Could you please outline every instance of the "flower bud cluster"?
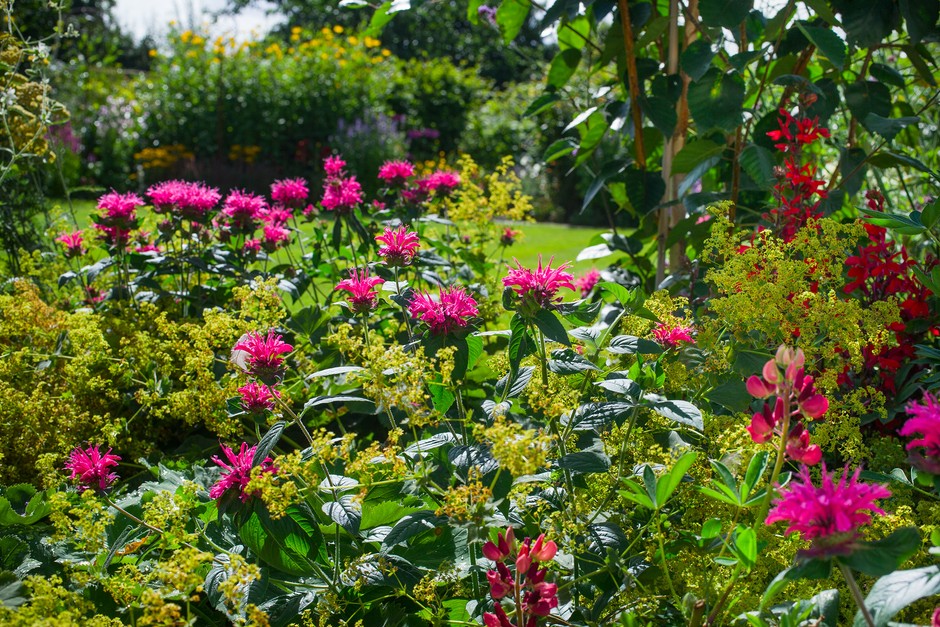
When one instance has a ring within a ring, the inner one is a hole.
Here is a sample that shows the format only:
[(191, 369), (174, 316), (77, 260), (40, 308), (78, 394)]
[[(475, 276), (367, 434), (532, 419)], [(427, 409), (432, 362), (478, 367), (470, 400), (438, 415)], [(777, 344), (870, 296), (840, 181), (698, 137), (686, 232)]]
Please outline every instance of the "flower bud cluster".
[[(496, 542), (486, 542), (483, 547), (483, 555), (495, 563), (495, 568), (487, 571), (487, 578), (490, 588), (490, 595), (495, 602), (494, 611), (484, 613), (483, 618), (485, 627), (536, 627), (538, 618), (548, 616), (553, 608), (558, 607), (557, 584), (545, 582), (547, 570), (539, 565), (552, 561), (557, 551), (557, 545), (552, 541), (546, 541), (543, 533), (535, 541), (528, 537), (520, 543), (516, 542), (513, 529), (509, 526), (505, 534), (499, 532)], [(511, 622), (502, 604), (510, 601), (515, 605), (514, 618), (516, 622)]]
[[(802, 349), (793, 349), (782, 344), (778, 349), (774, 359), (769, 360), (762, 369), (762, 377), (752, 376), (747, 380), (747, 391), (756, 398), (767, 399), (761, 411), (754, 414), (750, 424), (747, 428), (754, 442), (761, 443), (771, 440), (778, 434), (786, 438), (786, 453), (793, 461), (814, 465), (821, 461), (822, 453), (818, 445), (810, 444), (810, 434), (803, 421), (820, 419), (828, 409), (828, 399), (816, 391), (813, 377), (804, 373), (805, 356)], [(774, 401), (769, 401), (770, 397), (776, 397)]]

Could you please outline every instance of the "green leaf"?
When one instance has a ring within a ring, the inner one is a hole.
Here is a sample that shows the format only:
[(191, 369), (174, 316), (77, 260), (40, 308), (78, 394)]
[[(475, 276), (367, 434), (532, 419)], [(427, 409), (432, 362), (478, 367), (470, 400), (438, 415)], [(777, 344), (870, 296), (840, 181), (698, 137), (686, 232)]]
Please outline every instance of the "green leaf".
[(752, 398), (747, 391), (745, 382), (738, 379), (732, 379), (715, 387), (706, 394), (705, 398), (710, 401), (728, 409), (734, 412), (744, 412), (748, 410)]
[(916, 124), (920, 121), (919, 117), (913, 116), (897, 118), (886, 118), (872, 112), (867, 114), (862, 120), (862, 124), (869, 130), (881, 136), (890, 142), (894, 139), (897, 134), (907, 126), (912, 124)]
[(940, 0), (900, 0), (899, 6), (901, 14), (904, 18), (911, 41), (916, 44), (926, 39), (930, 41), (938, 41), (938, 30), (937, 23), (940, 16)]
[(534, 346), (529, 336), (528, 326), (520, 314), (515, 313), (510, 322), (511, 333), (510, 338), (508, 354), (510, 362), (510, 367), (513, 372), (518, 370), (521, 360), (534, 350)]
[(767, 468), (769, 463), (769, 453), (765, 450), (752, 456), (747, 468), (742, 486), (742, 499), (746, 500), (763, 475)]
[(428, 383), (428, 389), (431, 396), (432, 403), (435, 410), (442, 413), (446, 413), (453, 405), (456, 400), (454, 393), (450, 390), (448, 385), (444, 384), (439, 375), (436, 375), (435, 380)]
[(700, 431), (704, 430), (703, 418), (701, 411), (692, 404), (686, 401), (680, 400), (665, 400), (653, 402), (648, 407), (662, 416), (684, 425), (690, 426)]
[(878, 541), (858, 543), (850, 555), (838, 558), (844, 563), (855, 570), (876, 577), (884, 576), (896, 570), (900, 565), (920, 548), (921, 540), (918, 530), (913, 527), (907, 527), (896, 531), (886, 538)]
[(883, 168), (890, 168), (902, 166), (912, 167), (922, 172), (930, 174), (937, 180), (938, 175), (929, 168), (921, 161), (908, 155), (901, 153), (884, 150), (882, 150), (868, 158), (868, 163), (874, 167)]
[(872, 63), (869, 69), (871, 76), (881, 82), (900, 88), (904, 88), (905, 84), (905, 80), (898, 70), (890, 66), (879, 63)]
[(278, 442), (287, 424), (286, 421), (279, 421), (274, 424), (262, 438), (257, 446), (255, 453), (252, 460), (252, 468), (260, 465)]
[(680, 57), (680, 64), (683, 70), (693, 81), (697, 81), (707, 72), (710, 67), (715, 54), (710, 43), (702, 39), (697, 39), (690, 44), (682, 53)]
[(0, 573), (0, 607), (13, 609), (22, 605), (26, 602), (26, 590), (24, 584), (18, 579), (14, 573), (8, 571), (4, 571)]
[(697, 458), (697, 452), (690, 451), (685, 453), (677, 460), (671, 470), (660, 478), (657, 484), (656, 499), (658, 507), (662, 508), (667, 503), (669, 499), (678, 487), (687, 472)]
[(542, 308), (536, 315), (534, 321), (537, 327), (540, 329), (547, 339), (570, 346), (570, 340), (568, 334), (563, 325), (554, 312)]
[(732, 131), (741, 124), (742, 119), (745, 90), (743, 79), (737, 74), (725, 74), (713, 66), (701, 79), (690, 84), (688, 91), (688, 102), (690, 111), (701, 133), (715, 127), (727, 131)]
[(353, 495), (342, 495), (335, 501), (324, 503), (322, 507), (323, 512), (350, 534), (354, 536), (358, 535), (362, 519), (362, 507), (360, 503), (353, 500)]
[(608, 180), (620, 174), (625, 168), (627, 164), (621, 159), (614, 159), (606, 163), (602, 166), (600, 171), (588, 187), (585, 193), (582, 204), (581, 211), (584, 212), (596, 195), (604, 186)]
[(660, 354), (664, 351), (659, 344), (650, 340), (629, 335), (619, 335), (611, 339), (606, 349), (609, 352), (615, 354)]
[(262, 561), (282, 571), (298, 576), (312, 574), (311, 563), (316, 560), (323, 542), (321, 533), (315, 523), (310, 522), (297, 505), (288, 507), (288, 515), (276, 520), (272, 519), (263, 505), (256, 501), (251, 514), (239, 527), (239, 537)]
[(674, 132), (678, 119), (674, 103), (664, 98), (656, 96), (650, 96), (640, 99), (642, 112), (665, 137), (670, 137)]
[(558, 460), (558, 464), (560, 468), (567, 469), (577, 474), (605, 473), (609, 470), (611, 463), (609, 457), (601, 452), (593, 451), (581, 451), (565, 455)]
[(561, 422), (567, 428), (577, 431), (599, 430), (614, 422), (620, 423), (624, 420), (634, 411), (635, 407), (634, 403), (620, 402), (594, 402), (584, 404), (578, 407), (573, 413), (563, 416)]
[(520, 31), (528, 16), (531, 4), (525, 0), (503, 0), (498, 9), (496, 15), (496, 22), (502, 31), (504, 43), (508, 45), (513, 41)]
[[(34, 493), (30, 495), (29, 499), (26, 503), (22, 514), (16, 511), (8, 498), (4, 496), (0, 496), (0, 527), (14, 525), (30, 525), (44, 518), (52, 511), (52, 507), (47, 501), (48, 492), (36, 492), (32, 486), (29, 486)], [(14, 502), (18, 500), (14, 497)]]
[(738, 555), (745, 567), (749, 569), (753, 567), (756, 562), (757, 554), (757, 541), (756, 534), (753, 528), (749, 527), (739, 527), (734, 536), (735, 548)]
[(764, 593), (759, 607), (762, 611), (784, 587), (790, 582), (802, 579), (816, 580), (829, 578), (831, 573), (831, 560), (810, 559), (782, 571), (771, 581)]
[(843, 87), (845, 102), (852, 114), (862, 122), (869, 113), (875, 113), (880, 116), (886, 117), (890, 115), (891, 109), (891, 99), (889, 89), (883, 84), (879, 82), (866, 80), (860, 80)]
[[(872, 616), (876, 627), (887, 627), (890, 621), (904, 608), (921, 599), (940, 593), (940, 567), (935, 566), (894, 572), (882, 577), (875, 582), (865, 600), (865, 604)], [(859, 611), (855, 616), (853, 627), (866, 627), (867, 623), (863, 615)]]
[(560, 50), (575, 49), (580, 50), (584, 48), (590, 40), (591, 22), (586, 15), (583, 14), (571, 19), (566, 15), (559, 21), (557, 30), (558, 42)]
[(653, 502), (643, 488), (632, 479), (624, 479), (623, 482), (627, 488), (626, 490), (619, 490), (618, 494), (622, 497), (650, 510), (655, 510)]
[(530, 104), (524, 113), (522, 117), (529, 117), (537, 115), (549, 108), (555, 103), (561, 100), (561, 96), (558, 94), (553, 92), (543, 94)]
[(860, 2), (852, 0), (841, 0), (837, 2), (831, 2), (841, 14), (843, 27), (847, 34), (848, 41), (861, 48), (868, 48), (877, 44), (890, 35), (899, 23), (899, 17), (894, 0), (867, 0)]
[(597, 366), (570, 348), (552, 350), (551, 358), (548, 362), (548, 369), (556, 374), (567, 375), (600, 370)]
[(933, 229), (940, 220), (940, 198), (932, 200), (932, 202), (924, 207), (921, 213), (921, 221), (925, 228), (929, 229)]
[(582, 58), (581, 50), (570, 48), (557, 53), (551, 63), (547, 77), (547, 84), (551, 87), (558, 89), (564, 86), (575, 72)]
[(700, 0), (698, 7), (703, 22), (708, 26), (721, 27), (735, 30), (748, 15), (753, 6), (753, 0)]
[(860, 208), (859, 211), (863, 214), (865, 221), (880, 226), (890, 229), (900, 234), (907, 235), (915, 235), (924, 232), (924, 227), (920, 220), (920, 215), (915, 212), (909, 216), (905, 216), (894, 214), (887, 214), (865, 208)]
[(432, 511), (428, 510), (425, 510), (409, 514), (400, 519), (396, 525), (389, 532), (383, 542), (383, 548), (387, 549), (398, 544), (405, 542), (416, 535), (423, 532), (446, 524), (447, 518), (442, 516), (438, 516)]
[(902, 47), (903, 50), (923, 81), (932, 87), (936, 87), (937, 83), (933, 73), (926, 63), (919, 50), (920, 46), (908, 45)]
[(623, 176), (627, 194), (630, 205), (638, 216), (644, 216), (655, 210), (665, 193), (665, 182), (659, 172), (643, 171), (633, 165), (624, 170)]
[(682, 174), (689, 173), (696, 165), (713, 157), (719, 156), (725, 151), (725, 146), (708, 140), (698, 140), (689, 143), (684, 146), (675, 157), (672, 166), (672, 174)]
[(717, 537), (721, 531), (724, 522), (719, 518), (711, 518), (703, 524), (701, 534), (702, 539), (712, 539)]
[(762, 189), (768, 190), (772, 188), (775, 182), (773, 153), (766, 148), (755, 144), (749, 144), (742, 151), (739, 157), (739, 161), (742, 168), (755, 183)]
[(847, 48), (845, 43), (836, 33), (829, 29), (819, 27), (809, 26), (802, 22), (797, 22), (798, 26), (800, 30), (821, 53), (837, 68), (841, 70), (845, 64)]
[(577, 144), (573, 138), (562, 138), (552, 143), (545, 151), (543, 155), (543, 159), (546, 163), (550, 163), (562, 157), (572, 153), (577, 148)]

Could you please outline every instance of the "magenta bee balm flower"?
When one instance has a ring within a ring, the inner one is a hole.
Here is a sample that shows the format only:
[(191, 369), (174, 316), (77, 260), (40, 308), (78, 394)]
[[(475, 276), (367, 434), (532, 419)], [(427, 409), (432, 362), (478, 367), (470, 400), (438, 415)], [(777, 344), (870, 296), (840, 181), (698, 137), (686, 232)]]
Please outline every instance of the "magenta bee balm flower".
[(379, 256), (383, 257), (387, 265), (394, 267), (406, 266), (411, 263), (419, 246), (419, 239), (417, 233), (408, 230), (405, 226), (401, 225), (396, 230), (386, 227), (382, 235), (376, 236), (375, 241), (385, 244), (378, 251)]
[(271, 198), (276, 202), (293, 209), (297, 209), (303, 207), (306, 203), (309, 193), (306, 181), (301, 178), (276, 180), (271, 186)]
[(118, 478), (116, 473), (110, 472), (110, 468), (117, 466), (121, 458), (112, 454), (110, 447), (106, 453), (101, 454), (98, 445), (89, 446), (85, 450), (78, 446), (70, 453), (69, 460), (65, 465), (66, 469), (71, 471), (70, 479), (76, 482), (80, 492), (90, 489), (105, 492)]
[(659, 322), (653, 330), (653, 338), (665, 348), (669, 349), (678, 347), (683, 343), (690, 343), (694, 341), (692, 333), (695, 330), (689, 326), (680, 325), (672, 327), (666, 325)]
[(256, 332), (250, 332), (242, 336), (238, 342), (234, 345), (231, 356), (231, 361), (251, 375), (269, 385), (275, 383), (280, 374), (283, 360), (280, 355), (291, 352), (293, 347), (285, 343), (280, 335), (270, 330), (266, 337)]
[(460, 285), (442, 289), (437, 299), (426, 292), (415, 294), (409, 305), (409, 311), (412, 317), (425, 323), (433, 335), (446, 335), (460, 328), (466, 327), (471, 319), (479, 315), (476, 301)]
[(797, 477), (782, 489), (765, 521), (769, 525), (783, 520), (790, 524), (785, 533), (799, 532), (805, 540), (811, 541), (812, 545), (808, 553), (814, 556), (829, 556), (850, 553), (860, 527), (871, 522), (872, 513), (886, 514), (874, 501), (890, 497), (892, 492), (880, 484), (867, 484), (857, 481), (861, 470), (857, 468), (850, 477), (847, 466), (838, 481), (834, 481), (834, 473), (829, 473), (823, 464), (820, 487), (813, 485), (808, 466), (802, 465)]
[(902, 436), (908, 437), (919, 433), (922, 437), (910, 441), (906, 447), (910, 454), (911, 463), (919, 469), (934, 475), (940, 475), (940, 404), (934, 396), (929, 393), (925, 393), (921, 404), (910, 402), (905, 409), (910, 416), (898, 432)]
[(414, 176), (415, 172), (414, 166), (409, 161), (386, 161), (380, 168), (378, 174), (378, 178), (390, 186), (404, 184), (408, 178)]
[(261, 413), (272, 410), (276, 403), (275, 396), (280, 397), (280, 393), (275, 390), (271, 390), (265, 385), (252, 381), (238, 389), (241, 399), (242, 408), (247, 412), (252, 413)]
[(538, 309), (550, 308), (562, 298), (556, 294), (563, 287), (574, 291), (573, 276), (564, 270), (569, 266), (565, 263), (556, 268), (551, 268), (552, 258), (547, 265), (543, 266), (540, 255), (537, 268), (532, 270), (523, 267), (520, 262), (516, 260), (517, 267), (509, 269), (507, 276), (503, 278), (503, 285), (512, 288), (524, 303), (530, 303), (529, 310), (533, 304), (536, 311), (531, 311), (532, 315), (536, 314)]
[[(227, 459), (227, 463), (217, 456), (213, 456), (212, 461), (223, 469), (222, 477), (210, 488), (209, 496), (213, 499), (219, 499), (231, 490), (237, 490), (240, 501), (245, 502), (253, 495), (245, 492), (245, 488), (249, 482), (252, 468), (252, 462), (257, 446), (248, 447), (247, 443), (242, 443), (238, 453), (222, 444), (223, 453)], [(273, 460), (267, 456), (260, 464), (262, 473), (276, 473), (277, 469), (273, 465)]]
[(375, 307), (378, 296), (374, 289), (377, 285), (381, 284), (385, 281), (380, 277), (368, 277), (368, 270), (361, 271), (354, 269), (350, 272), (350, 277), (338, 283), (334, 290), (342, 290), (350, 293), (349, 302), (352, 309), (358, 314), (367, 313)]
[(262, 197), (234, 189), (225, 200), (221, 213), (229, 220), (235, 228), (245, 232), (254, 232), (268, 205)]
[(574, 280), (575, 286), (581, 293), (582, 298), (586, 297), (600, 280), (601, 278), (600, 272), (596, 269), (592, 268), (583, 275)]
[(70, 233), (63, 233), (54, 240), (60, 243), (65, 247), (65, 258), (71, 258), (81, 256), (87, 252), (83, 245), (83, 234), (81, 230)]

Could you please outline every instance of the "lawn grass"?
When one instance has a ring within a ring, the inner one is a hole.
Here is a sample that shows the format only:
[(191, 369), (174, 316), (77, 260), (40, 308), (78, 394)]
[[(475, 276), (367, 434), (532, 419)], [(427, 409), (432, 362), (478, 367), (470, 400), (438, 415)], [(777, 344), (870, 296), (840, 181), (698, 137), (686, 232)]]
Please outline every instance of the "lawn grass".
[[(523, 233), (506, 252), (505, 259), (509, 261), (516, 257), (524, 266), (534, 266), (541, 254), (545, 263), (554, 256), (554, 267), (564, 262), (572, 262), (571, 272), (577, 275), (595, 266), (598, 262), (590, 260), (575, 262), (579, 252), (588, 245), (593, 237), (605, 231), (599, 228), (583, 227), (551, 223), (518, 223), (511, 225), (513, 229)], [(72, 200), (72, 206), (80, 228), (89, 228), (91, 224), (91, 215), (95, 210), (96, 202), (89, 200)], [(68, 205), (64, 200), (58, 202), (59, 210), (63, 217), (63, 230), (71, 227), (71, 220), (68, 216)], [(301, 225), (302, 229), (312, 228), (312, 225)]]

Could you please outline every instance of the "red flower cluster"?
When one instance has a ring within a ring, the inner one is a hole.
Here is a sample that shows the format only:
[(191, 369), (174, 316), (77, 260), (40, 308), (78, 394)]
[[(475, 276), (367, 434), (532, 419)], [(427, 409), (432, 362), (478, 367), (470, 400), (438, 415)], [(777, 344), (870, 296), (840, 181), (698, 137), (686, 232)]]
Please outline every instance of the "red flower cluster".
[(440, 289), (438, 299), (426, 292), (415, 292), (408, 306), (410, 315), (414, 318), (426, 324), (430, 332), (435, 335), (447, 335), (455, 331), (466, 327), (472, 318), (477, 317), (479, 313), (475, 299), (460, 286)]
[(754, 414), (750, 424), (747, 428), (754, 442), (761, 443), (771, 440), (778, 434), (786, 438), (786, 453), (792, 460), (813, 466), (821, 461), (822, 455), (819, 445), (810, 445), (810, 434), (801, 419), (813, 420), (822, 417), (828, 409), (828, 399), (816, 392), (813, 377), (804, 373), (805, 356), (800, 348), (795, 351), (781, 344), (774, 359), (769, 360), (763, 367), (763, 377), (751, 376), (747, 381), (747, 391), (756, 398), (766, 398), (775, 395), (777, 399), (772, 406), (768, 400), (761, 411)]
[[(820, 200), (827, 197), (824, 180), (816, 178), (817, 168), (811, 163), (801, 164), (802, 150), (822, 138), (830, 138), (829, 129), (819, 126), (818, 118), (795, 117), (784, 107), (779, 110), (778, 129), (766, 134), (775, 142), (775, 147), (786, 154), (783, 168), (777, 168), (778, 180), (774, 187), (774, 196), (780, 205), (762, 216), (769, 221), (784, 241), (789, 242), (809, 220), (821, 218), (821, 214), (818, 210)], [(802, 98), (802, 106), (810, 106), (817, 98), (810, 93)]]
[(367, 269), (360, 271), (354, 268), (350, 273), (350, 277), (339, 282), (334, 289), (346, 291), (350, 294), (349, 301), (350, 308), (357, 314), (366, 314), (376, 307), (378, 295), (375, 290), (376, 286), (381, 284), (385, 281), (380, 277), (370, 277)]
[(324, 183), (324, 190), (321, 204), (324, 209), (343, 214), (350, 212), (363, 202), (363, 197), (361, 185), (354, 175), (345, 176), (345, 170), (346, 162), (339, 157), (330, 156), (325, 160), (324, 165), (327, 177)]
[[(540, 567), (540, 563), (551, 562), (557, 551), (557, 545), (551, 541), (546, 541), (543, 533), (534, 542), (528, 537), (517, 546), (513, 530), (510, 526), (505, 534), (499, 533), (496, 543), (490, 542), (484, 543), (483, 552), (485, 557), (495, 562), (496, 568), (487, 571), (487, 578), (490, 588), (490, 595), (495, 602), (493, 613), (487, 612), (483, 614), (484, 626), (489, 627), (535, 627), (539, 617), (548, 616), (553, 608), (558, 606), (557, 585), (544, 581), (548, 570)], [(509, 598), (515, 605), (515, 623), (511, 622), (502, 605)], [(514, 565), (515, 576), (507, 563)]]
[[(867, 306), (880, 301), (895, 299), (899, 304), (901, 321), (890, 326), (895, 336), (896, 344), (876, 351), (871, 346), (864, 348), (865, 360), (863, 380), (852, 380), (846, 371), (838, 381), (844, 386), (875, 385), (890, 398), (897, 392), (894, 378), (901, 365), (912, 361), (915, 356), (915, 345), (923, 340), (923, 332), (909, 331), (909, 323), (929, 318), (931, 312), (927, 302), (932, 292), (919, 281), (913, 272), (917, 264), (904, 246), (888, 240), (885, 227), (864, 223), (870, 243), (859, 246), (858, 254), (849, 256), (846, 260), (848, 282), (844, 288), (845, 294), (852, 294)], [(872, 190), (866, 193), (868, 207), (874, 211), (884, 211), (884, 198), (880, 192)], [(937, 260), (932, 258), (926, 261), (927, 271), (937, 264)]]
[(102, 233), (101, 237), (109, 246), (122, 249), (126, 247), (131, 230), (137, 227), (138, 222), (135, 210), (145, 204), (140, 197), (132, 193), (122, 194), (112, 192), (100, 197), (97, 207), (101, 213), (97, 217), (93, 226)]

